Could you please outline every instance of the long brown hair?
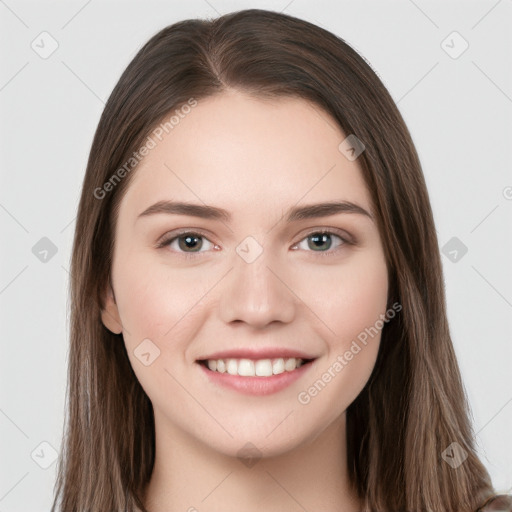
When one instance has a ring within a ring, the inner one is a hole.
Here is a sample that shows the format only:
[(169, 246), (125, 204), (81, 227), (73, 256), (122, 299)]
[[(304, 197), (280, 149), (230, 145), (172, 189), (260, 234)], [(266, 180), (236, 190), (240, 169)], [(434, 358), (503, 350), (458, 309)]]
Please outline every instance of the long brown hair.
[[(430, 203), (418, 156), (408, 130), (392, 98), (369, 64), (339, 37), (306, 21), (271, 11), (252, 9), (228, 14), (213, 20), (185, 20), (162, 29), (142, 47), (120, 78), (105, 106), (92, 145), (79, 204), (71, 266), (71, 317), (66, 429), (60, 460), (53, 511), (124, 511), (143, 510), (144, 490), (150, 478), (155, 454), (153, 407), (131, 368), (122, 337), (104, 328), (100, 315), (111, 269), (113, 243), (119, 204), (137, 167), (130, 159), (156, 126), (180, 107), (232, 88), (260, 98), (299, 97), (328, 112), (346, 135), (354, 133), (366, 148), (358, 160), (371, 195), (389, 269), (390, 288), (389, 303), (400, 302), (402, 313), (384, 327), (377, 362), (369, 382), (347, 411), (347, 435), (349, 475), (368, 511), (421, 511), (472, 512), (494, 493), (490, 479), (475, 451), (468, 406), (447, 324), (441, 261)], [(468, 455), (456, 469), (446, 463), (441, 454), (454, 442)]]

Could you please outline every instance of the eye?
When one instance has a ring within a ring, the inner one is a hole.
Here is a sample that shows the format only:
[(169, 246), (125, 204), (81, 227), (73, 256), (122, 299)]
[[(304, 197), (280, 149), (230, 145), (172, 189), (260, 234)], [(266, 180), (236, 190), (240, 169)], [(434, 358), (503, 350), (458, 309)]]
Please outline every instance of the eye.
[(157, 245), (157, 248), (161, 248), (167, 246), (171, 247), (173, 251), (184, 254), (187, 257), (195, 257), (196, 253), (205, 252), (200, 250), (206, 246), (203, 241), (207, 241), (206, 250), (207, 250), (217, 247), (202, 234), (195, 232), (182, 232), (177, 235), (164, 237)]
[[(175, 252), (183, 255), (187, 258), (193, 258), (197, 256), (202, 252), (206, 252), (209, 250), (216, 250), (220, 249), (218, 245), (213, 244), (205, 235), (199, 232), (189, 231), (184, 231), (178, 234), (174, 233), (166, 235), (161, 241), (157, 243), (157, 248), (162, 248), (168, 246)], [(315, 252), (322, 256), (331, 256), (336, 255), (343, 246), (348, 244), (353, 245), (354, 243), (348, 235), (338, 234), (332, 231), (320, 229), (312, 232), (291, 248), (293, 250), (300, 249), (309, 252)], [(338, 239), (338, 243), (333, 244), (333, 238)]]
[[(319, 253), (323, 256), (330, 256), (337, 253), (340, 248), (341, 247), (347, 244), (352, 244), (348, 237), (326, 230), (318, 230), (311, 233), (298, 243), (291, 248), (295, 251), (297, 248), (311, 252), (315, 252)], [(334, 245), (334, 249), (332, 251), (333, 245), (333, 237), (340, 241)]]

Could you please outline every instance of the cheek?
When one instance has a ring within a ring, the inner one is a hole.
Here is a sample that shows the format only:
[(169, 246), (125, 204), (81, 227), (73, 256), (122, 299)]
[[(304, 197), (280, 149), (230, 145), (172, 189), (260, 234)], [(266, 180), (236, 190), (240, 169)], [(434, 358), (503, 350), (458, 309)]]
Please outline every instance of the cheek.
[(367, 258), (360, 258), (345, 266), (341, 266), (334, 271), (332, 267), (323, 280), (317, 282), (326, 282), (324, 286), (316, 286), (304, 302), (315, 305), (311, 308), (321, 319), (324, 326), (322, 333), (326, 349), (326, 356), (317, 361), (315, 369), (298, 398), (299, 403), (305, 406), (304, 415), (318, 415), (332, 419), (345, 410), (361, 391), (371, 375), (377, 355), (386, 311), (388, 289), (387, 268), (383, 257), (377, 254)]
[(176, 332), (181, 330), (185, 324), (190, 324), (190, 318), (194, 316), (194, 305), (198, 303), (204, 293), (198, 285), (187, 272), (173, 270), (157, 262), (149, 263), (149, 259), (142, 254), (130, 256), (118, 266), (116, 275), (117, 283), (116, 292), (119, 296), (118, 301), (118, 307), (122, 322), (126, 328), (125, 339), (134, 344), (138, 339), (153, 338), (158, 344), (169, 338), (176, 338)]
[[(200, 317), (204, 312), (199, 299), (207, 292), (195, 283), (190, 273), (174, 270), (160, 263), (151, 260), (143, 253), (137, 254), (131, 253), (115, 266), (116, 299), (119, 313), (124, 330), (123, 336), (130, 363), (140, 383), (150, 398), (158, 397), (162, 390), (175, 396), (179, 395), (179, 388), (170, 377), (168, 371), (174, 375), (176, 367), (181, 368), (186, 365), (187, 348), (201, 326)], [(149, 352), (145, 362), (143, 356)]]
[(387, 303), (388, 288), (387, 269), (383, 255), (377, 250), (375, 253), (360, 254), (343, 264), (324, 268), (316, 274), (308, 275), (308, 279), (301, 278), (301, 294), (303, 299), (325, 324), (326, 341), (330, 350), (341, 350), (361, 333), (375, 324), (385, 312)]

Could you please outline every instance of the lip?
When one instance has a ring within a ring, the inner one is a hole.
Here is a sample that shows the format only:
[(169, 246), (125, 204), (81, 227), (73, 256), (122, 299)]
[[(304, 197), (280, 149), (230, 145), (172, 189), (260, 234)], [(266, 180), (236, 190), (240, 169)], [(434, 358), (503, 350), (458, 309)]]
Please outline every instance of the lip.
[(198, 362), (196, 363), (206, 375), (210, 382), (216, 385), (226, 387), (241, 393), (249, 395), (262, 396), (273, 394), (285, 389), (310, 370), (314, 359), (292, 371), (284, 371), (283, 373), (266, 377), (257, 376), (253, 377), (245, 377), (209, 370), (207, 366)]
[(196, 361), (218, 359), (249, 359), (256, 360), (263, 359), (286, 358), (298, 358), (306, 360), (315, 359), (316, 357), (296, 349), (292, 349), (275, 347), (269, 347), (265, 348), (251, 348), (235, 349), (219, 351), (197, 358)]

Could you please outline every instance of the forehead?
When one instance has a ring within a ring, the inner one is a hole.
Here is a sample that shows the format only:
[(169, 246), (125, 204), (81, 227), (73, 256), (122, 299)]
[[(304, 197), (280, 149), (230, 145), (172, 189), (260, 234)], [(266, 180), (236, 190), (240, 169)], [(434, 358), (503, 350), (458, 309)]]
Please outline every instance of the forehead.
[(346, 137), (333, 118), (318, 106), (300, 98), (284, 97), (270, 100), (251, 97), (243, 93), (230, 91), (200, 100), (170, 128), (158, 138), (152, 135), (155, 145), (140, 162), (121, 205), (121, 215), (135, 216), (152, 203), (161, 200), (187, 200), (220, 206), (234, 212), (238, 210), (261, 212), (262, 204), (269, 211), (281, 212), (284, 208), (298, 203), (341, 199), (356, 202), (370, 208), (370, 199), (357, 161), (349, 161), (337, 147)]

